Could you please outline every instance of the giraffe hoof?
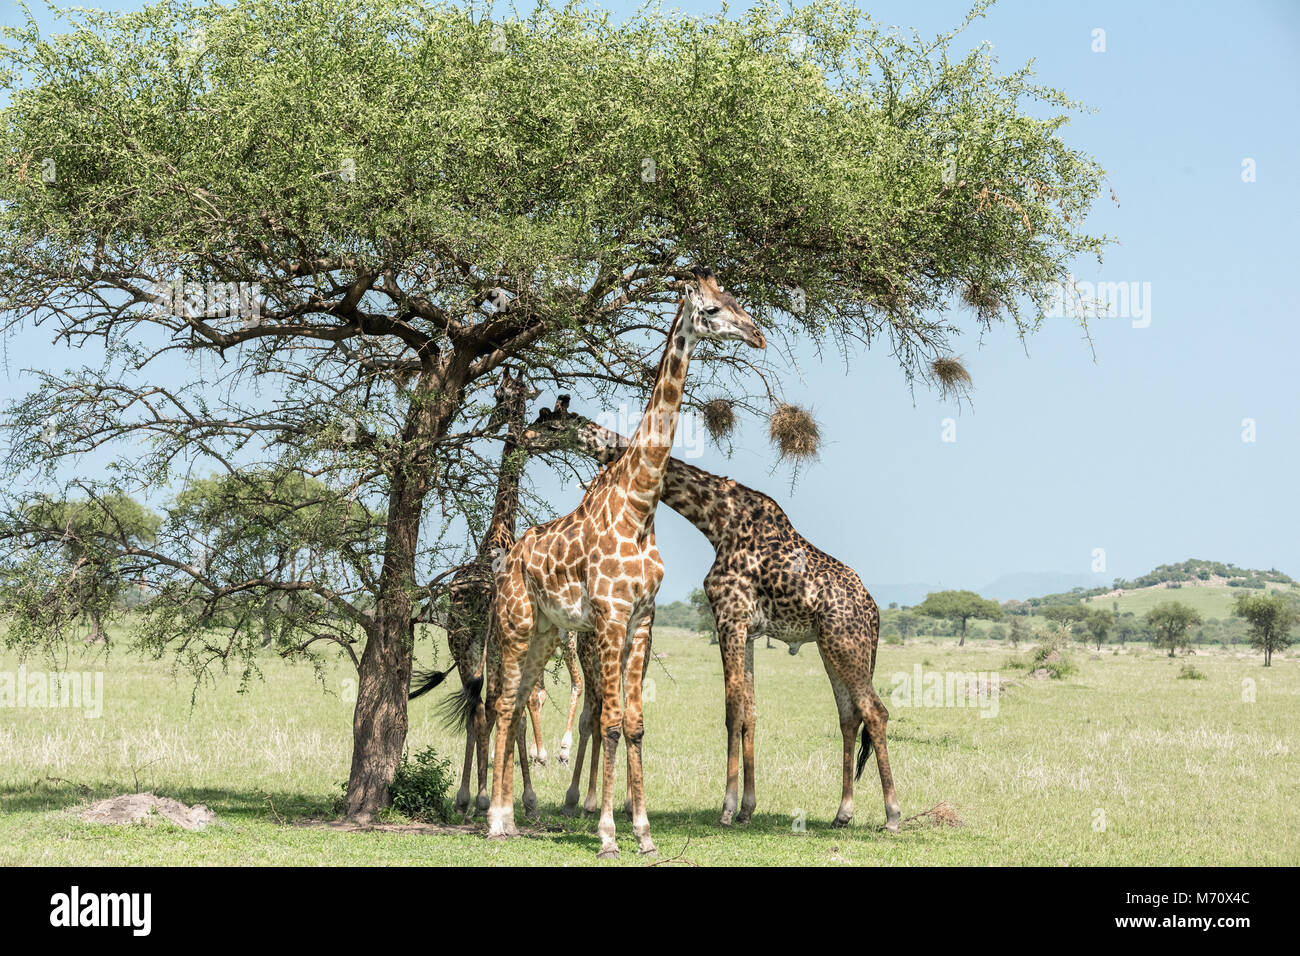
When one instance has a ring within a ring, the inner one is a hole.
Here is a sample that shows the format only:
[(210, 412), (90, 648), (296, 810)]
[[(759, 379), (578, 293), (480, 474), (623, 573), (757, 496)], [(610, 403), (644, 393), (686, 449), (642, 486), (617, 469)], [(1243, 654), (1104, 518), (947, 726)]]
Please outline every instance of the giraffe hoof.
[(846, 817), (836, 816), (832, 822), (832, 827), (837, 828), (844, 828), (848, 826), (852, 818), (850, 817)]
[(751, 820), (752, 816), (752, 811), (747, 812), (742, 810), (735, 818), (735, 823), (738, 825), (748, 824)]
[(658, 858), (658, 851), (656, 845), (651, 844), (647, 847), (639, 848), (638, 852), (640, 856), (651, 858)]
[(619, 852), (617, 848), (611, 849), (602, 849), (597, 855), (597, 859), (600, 860), (617, 859), (619, 856)]

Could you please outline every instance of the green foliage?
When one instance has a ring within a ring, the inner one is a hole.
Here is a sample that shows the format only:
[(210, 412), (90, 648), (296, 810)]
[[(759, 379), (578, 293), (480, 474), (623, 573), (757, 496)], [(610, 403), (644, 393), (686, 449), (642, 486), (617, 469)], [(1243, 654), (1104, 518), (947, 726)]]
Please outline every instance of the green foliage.
[[(1106, 244), (1082, 228), (1102, 181), (1100, 166), (1060, 134), (1077, 104), (1034, 81), (1029, 67), (1001, 73), (986, 46), (958, 55), (950, 33), (930, 41), (892, 31), (837, 0), (786, 10), (767, 0), (742, 15), (691, 17), (649, 8), (619, 19), (582, 4), (537, 7), (521, 19), (495, 22), (475, 4), (401, 0), (163, 0), (129, 12), (62, 11), (62, 32), (46, 36), (30, 16), (3, 30), (0, 57), (0, 329), (29, 335), (34, 323), (69, 346), (108, 345), (105, 364), (39, 372), (34, 392), (8, 408), (10, 488), (56, 481), (64, 463), (106, 455), (121, 487), (167, 489), (179, 476), (250, 469), (316, 479), (376, 517), (336, 535), (255, 502), (235, 513), (255, 526), (245, 534), (213, 510), (181, 502), (164, 546), (137, 558), (171, 600), (152, 601), (146, 648), (173, 648), (196, 670), (247, 650), (248, 623), (289, 616), (311, 627), (276, 629), (273, 641), (288, 652), (321, 638), (349, 645), (356, 633), (396, 619), (433, 592), (472, 548), (495, 475), (480, 399), (506, 355), (543, 377), (606, 389), (644, 388), (658, 357), (646, 345), (646, 314), (670, 308), (692, 263), (710, 264), (766, 327), (815, 343), (883, 342), (912, 375), (954, 348), (950, 307), (972, 289), (982, 325), (1004, 322), (1030, 334), (1073, 260)], [(692, 371), (692, 389), (714, 390), (742, 365), (725, 349), (704, 349)], [(237, 559), (198, 569), (189, 545), (220, 526)], [(307, 582), (281, 559), (310, 538), (315, 571)], [(264, 543), (272, 568), (250, 589), (246, 561)], [(323, 509), (347, 516), (336, 496)]]
[(450, 760), (439, 756), (432, 747), (427, 747), (414, 755), (404, 754), (390, 787), (393, 810), (412, 820), (427, 822), (448, 822), (453, 812), (452, 802), (447, 796), (454, 784), (454, 776)]
[(1113, 612), (1102, 610), (1093, 610), (1083, 622), (1096, 648), (1100, 650), (1102, 644), (1106, 641), (1111, 630), (1115, 624), (1115, 616)]
[(1177, 649), (1185, 649), (1190, 646), (1187, 632), (1189, 627), (1202, 622), (1200, 614), (1188, 606), (1175, 601), (1169, 601), (1160, 603), (1146, 615), (1146, 620), (1155, 633), (1152, 642), (1155, 647), (1168, 650), (1171, 658)]
[(1206, 675), (1189, 663), (1184, 663), (1181, 667), (1177, 679), (1200, 680), (1206, 680)]
[(1018, 645), (1029, 638), (1029, 629), (1022, 618), (1018, 616), (1012, 618), (1009, 631), (1009, 638), (1014, 647)]
[(692, 590), (689, 597), (690, 603), (695, 615), (695, 621), (693, 628), (716, 639), (717, 627), (711, 606), (705, 593), (701, 587)]
[(1032, 652), (1028, 666), (1029, 671), (1044, 669), (1051, 679), (1063, 679), (1076, 671), (1077, 667), (1067, 654), (1065, 641), (1058, 637), (1048, 637)]
[(1289, 632), (1300, 617), (1296, 604), (1281, 592), (1264, 595), (1254, 596), (1243, 594), (1236, 595), (1233, 613), (1247, 622), (1251, 647), (1265, 654), (1265, 666), (1271, 666), (1271, 659), (1274, 652), (1287, 648), (1292, 642)]
[(681, 601), (676, 601), (665, 604), (656, 605), (654, 623), (656, 627), (673, 627), (694, 630), (698, 629), (699, 622), (697, 611), (691, 604)]
[(67, 635), (76, 618), (87, 618), (91, 627), (88, 641), (108, 640), (106, 625), (124, 603), (129, 586), (143, 586), (142, 562), (133, 552), (149, 547), (156, 539), (162, 518), (121, 491), (104, 490), (83, 484), (92, 493), (76, 497), (60, 498), (37, 494), (20, 502), (0, 519), (0, 556), (0, 606), (7, 611), (8, 625), (0, 633), (0, 640), (9, 647), (35, 648)]
[(966, 637), (967, 623), (971, 618), (997, 621), (1002, 615), (1002, 610), (998, 602), (984, 599), (977, 594), (967, 590), (949, 590), (927, 594), (926, 600), (915, 608), (918, 613), (928, 617), (945, 619), (960, 627), (962, 645)]

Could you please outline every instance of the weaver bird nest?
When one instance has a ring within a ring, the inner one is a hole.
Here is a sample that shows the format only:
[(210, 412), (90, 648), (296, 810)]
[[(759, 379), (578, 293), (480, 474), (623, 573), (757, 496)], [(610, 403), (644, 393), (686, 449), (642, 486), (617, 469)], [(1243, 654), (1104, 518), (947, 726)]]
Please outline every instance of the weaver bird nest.
[(932, 376), (939, 386), (943, 396), (947, 397), (950, 393), (963, 394), (969, 390), (972, 384), (971, 377), (960, 360), (954, 357), (948, 356), (937, 358), (931, 362), (930, 369)]
[(819, 451), (821, 439), (819, 426), (808, 411), (795, 405), (786, 403), (779, 405), (769, 418), (769, 437), (778, 448), (782, 459), (806, 460), (815, 457)]
[(715, 440), (721, 439), (729, 435), (734, 429), (737, 419), (732, 403), (725, 399), (717, 398), (704, 403), (701, 410), (705, 427), (711, 437)]

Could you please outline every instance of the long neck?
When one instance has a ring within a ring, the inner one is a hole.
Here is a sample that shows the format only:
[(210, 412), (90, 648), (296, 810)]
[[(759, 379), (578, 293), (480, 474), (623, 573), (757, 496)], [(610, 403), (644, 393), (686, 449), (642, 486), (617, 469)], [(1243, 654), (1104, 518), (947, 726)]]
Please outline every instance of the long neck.
[[(743, 506), (745, 497), (756, 494), (731, 479), (711, 473), (669, 456), (663, 480), (660, 500), (699, 529), (717, 549), (720, 545), (728, 528), (732, 526), (736, 515)], [(586, 453), (602, 461), (612, 448), (627, 449), (631, 444), (629, 439), (608, 429), (596, 428), (600, 441), (586, 447)]]
[(480, 555), (486, 554), (497, 548), (507, 548), (514, 543), (516, 535), (516, 522), (519, 500), (519, 491), (522, 469), (519, 462), (514, 459), (520, 446), (519, 441), (524, 407), (521, 402), (518, 409), (512, 408), (507, 424), (507, 433), (504, 441), (498, 475), (498, 483), (493, 513), (480, 548)]
[(663, 503), (681, 515), (703, 533), (716, 550), (721, 543), (727, 530), (734, 522), (741, 494), (753, 494), (731, 479), (710, 473), (672, 457), (665, 478), (661, 499)]
[(610, 470), (610, 478), (618, 482), (626, 491), (626, 505), (635, 520), (645, 527), (650, 525), (661, 495), (681, 406), (690, 358), (697, 341), (685, 312), (692, 306), (683, 298), (670, 330), (650, 399), (638, 429), (625, 452)]

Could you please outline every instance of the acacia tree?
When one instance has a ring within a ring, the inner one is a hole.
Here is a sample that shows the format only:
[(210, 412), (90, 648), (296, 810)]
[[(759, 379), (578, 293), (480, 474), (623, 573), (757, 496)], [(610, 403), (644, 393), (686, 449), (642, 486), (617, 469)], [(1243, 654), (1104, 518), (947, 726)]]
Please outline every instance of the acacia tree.
[(1106, 642), (1110, 632), (1115, 625), (1117, 614), (1099, 609), (1093, 609), (1084, 621), (1086, 627), (1098, 651), (1101, 649), (1102, 644)]
[(93, 493), (74, 498), (51, 498), (39, 495), (18, 503), (1, 532), (17, 543), (35, 546), (19, 565), (8, 567), (0, 597), (6, 606), (26, 608), (26, 612), (16, 617), (17, 630), (8, 637), (12, 645), (29, 646), (43, 642), (40, 628), (31, 626), (36, 621), (54, 623), (56, 632), (77, 617), (89, 620), (88, 644), (107, 641), (105, 622), (116, 610), (129, 586), (140, 583), (135, 569), (112, 542), (119, 542), (128, 547), (146, 547), (154, 542), (161, 520), (158, 515), (126, 494), (111, 491), (101, 495)]
[[(0, 66), (7, 103), (0, 131), (0, 315), (9, 334), (46, 334), (103, 359), (65, 372), (37, 371), (34, 391), (9, 411), (9, 473), (54, 483), (89, 448), (110, 453), (118, 483), (159, 489), (184, 472), (236, 474), (250, 466), (311, 475), (379, 517), (365, 546), (336, 556), (339, 582), (298, 576), (212, 577), (174, 545), (146, 556), (154, 576), (217, 594), (235, 589), (310, 592), (363, 635), (346, 814), (364, 822), (382, 806), (405, 739), (411, 622), (418, 602), (464, 552), (464, 521), (492, 479), (478, 394), (507, 361), (592, 399), (646, 388), (655, 370), (664, 313), (692, 264), (710, 264), (778, 342), (793, 340), (841, 349), (879, 343), (895, 354), (909, 380), (950, 351), (962, 328), (951, 310), (965, 300), (970, 330), (1008, 321), (1023, 335), (1033, 329), (1074, 257), (1103, 247), (1081, 225), (1099, 189), (1100, 168), (1059, 136), (1073, 103), (1034, 82), (1028, 67), (1001, 73), (985, 47), (962, 54), (950, 33), (932, 40), (902, 37), (833, 0), (786, 12), (766, 1), (741, 16), (683, 17), (647, 10), (619, 20), (580, 6), (540, 7), (523, 20), (492, 23), (478, 7), (413, 0), (167, 0), (127, 14), (70, 11), (71, 33), (45, 38), (33, 22), (9, 30)], [(724, 390), (743, 409), (764, 410), (780, 393), (778, 376), (727, 349), (701, 349), (688, 401)]]
[(1299, 616), (1296, 607), (1280, 592), (1273, 593), (1253, 596), (1241, 592), (1234, 597), (1233, 614), (1246, 620), (1249, 626), (1249, 635), (1252, 648), (1264, 652), (1264, 667), (1270, 666), (1273, 652), (1283, 650), (1291, 644), (1290, 631)]
[[(159, 654), (172, 645), (215, 661), (239, 656), (247, 679), (254, 666), (254, 642), (243, 638), (260, 632), (263, 647), (275, 647), (284, 657), (311, 653), (316, 643), (341, 647), (354, 664), (360, 664), (355, 649), (362, 635), (350, 616), (341, 614), (316, 591), (301, 586), (306, 582), (327, 583), (332, 590), (349, 589), (348, 581), (370, 567), (369, 547), (383, 518), (303, 472), (247, 468), (232, 473), (188, 481), (169, 511), (164, 531), (176, 551), (192, 549), (199, 554), (203, 573), (215, 582), (277, 581), (281, 587), (197, 588), (185, 578), (163, 582), (149, 605), (142, 640)], [(351, 600), (364, 602), (364, 592), (357, 592)]]
[(984, 599), (974, 592), (966, 590), (948, 590), (928, 594), (925, 600), (915, 608), (917, 612), (928, 617), (945, 619), (960, 625), (961, 638), (958, 645), (963, 647), (967, 632), (967, 623), (971, 618), (990, 620), (1001, 619), (1002, 609), (997, 601)]
[(1145, 619), (1154, 631), (1152, 642), (1153, 646), (1162, 649), (1167, 648), (1171, 658), (1175, 656), (1176, 650), (1189, 648), (1190, 642), (1187, 632), (1190, 626), (1199, 625), (1202, 621), (1200, 614), (1189, 606), (1176, 601), (1166, 601), (1158, 604), (1148, 612)]

